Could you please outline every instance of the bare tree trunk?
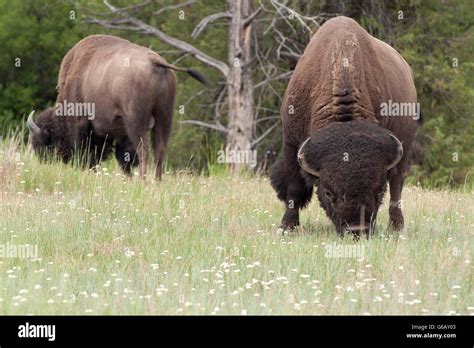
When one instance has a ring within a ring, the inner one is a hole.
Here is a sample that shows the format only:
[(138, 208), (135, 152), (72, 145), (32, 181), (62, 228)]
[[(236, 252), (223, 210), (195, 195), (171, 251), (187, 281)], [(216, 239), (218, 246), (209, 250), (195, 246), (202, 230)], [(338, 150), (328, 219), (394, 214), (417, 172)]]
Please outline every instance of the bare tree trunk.
[[(228, 37), (228, 58), (230, 65), (209, 55), (190, 44), (173, 37), (133, 16), (130, 12), (148, 5), (152, 2), (147, 0), (143, 3), (121, 8), (117, 8), (107, 0), (102, 0), (109, 12), (96, 17), (90, 16), (85, 17), (86, 22), (100, 25), (110, 29), (125, 30), (153, 36), (165, 43), (195, 57), (206, 64), (218, 70), (226, 80), (226, 86), (219, 96), (218, 101), (227, 91), (228, 118), (227, 127), (222, 126), (217, 116), (214, 124), (209, 123), (198, 120), (186, 120), (181, 122), (209, 128), (225, 133), (227, 137), (226, 142), (227, 162), (229, 162), (234, 173), (242, 168), (256, 166), (256, 157), (253, 150), (261, 140), (267, 136), (279, 124), (275, 124), (256, 137), (256, 124), (257, 116), (254, 103), (254, 88), (252, 78), (252, 35), (252, 27), (254, 19), (262, 12), (268, 12), (261, 3), (256, 9), (252, 9), (253, 0), (228, 0), (228, 11), (211, 14), (202, 19), (192, 32), (192, 38), (197, 38), (206, 28), (212, 22), (223, 19), (230, 22)], [(160, 16), (164, 11), (188, 6), (196, 1), (190, 0), (179, 4), (164, 7), (152, 13)], [(259, 87), (267, 83), (285, 77), (289, 77), (287, 73), (276, 75), (271, 73), (263, 83), (259, 83)], [(281, 16), (282, 8), (289, 10), (286, 6), (276, 2), (271, 2)], [(304, 20), (310, 20), (314, 21), (313, 17), (306, 17), (300, 16), (298, 21), (304, 24)], [(115, 18), (102, 19), (103, 15), (115, 15)], [(219, 115), (219, 106), (219, 102), (216, 106), (216, 115)], [(272, 21), (269, 28), (274, 28), (276, 22)]]
[[(229, 60), (229, 74), (227, 75), (229, 112), (228, 117), (228, 131), (226, 148), (227, 152), (232, 151), (251, 151), (252, 143), (254, 139), (254, 133), (255, 117), (253, 99), (253, 89), (250, 65), (251, 57), (251, 32), (252, 24), (245, 21), (251, 13), (251, 8), (250, 0), (229, 0), (230, 12), (232, 16), (229, 32), (228, 48)], [(242, 168), (242, 164), (238, 163), (233, 163), (232, 168), (234, 172)]]

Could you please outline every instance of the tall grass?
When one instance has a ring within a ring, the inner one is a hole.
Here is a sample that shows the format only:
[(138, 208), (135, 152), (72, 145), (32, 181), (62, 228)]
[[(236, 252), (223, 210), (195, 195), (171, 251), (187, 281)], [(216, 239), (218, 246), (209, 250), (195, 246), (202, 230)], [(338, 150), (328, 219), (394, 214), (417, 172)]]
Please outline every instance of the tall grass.
[[(231, 176), (226, 170), (212, 169), (210, 176), (193, 176), (183, 173), (166, 173), (161, 182), (152, 181), (150, 177), (145, 184), (123, 176), (114, 161), (106, 162), (94, 172), (55, 162), (42, 164), (14, 138), (5, 138), (0, 146), (0, 245), (37, 245), (38, 258), (0, 257), (0, 313), (5, 314), (403, 314), (473, 314), (474, 308), (472, 259), (474, 222), (474, 192), (466, 190), (455, 192), (446, 190), (428, 191), (415, 186), (405, 187), (403, 207), (407, 229), (399, 235), (384, 228), (388, 222), (388, 196), (379, 214), (377, 235), (369, 240), (340, 239), (315, 199), (302, 214), (302, 232), (296, 237), (278, 237), (274, 233), (284, 210), (265, 177)], [(328, 251), (338, 250), (337, 246), (357, 252), (329, 258)]]

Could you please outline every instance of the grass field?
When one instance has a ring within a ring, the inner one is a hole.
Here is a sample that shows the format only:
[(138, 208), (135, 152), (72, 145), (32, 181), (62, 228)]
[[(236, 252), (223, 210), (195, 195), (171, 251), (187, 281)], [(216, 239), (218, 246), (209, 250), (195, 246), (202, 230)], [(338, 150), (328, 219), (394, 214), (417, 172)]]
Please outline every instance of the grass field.
[[(4, 140), (0, 150), (0, 240), (4, 254), (0, 259), (0, 314), (328, 314), (474, 314), (474, 305), (472, 260), (474, 223), (474, 192), (429, 191), (413, 186), (405, 187), (403, 206), (407, 228), (401, 235), (385, 230), (388, 220), (387, 197), (379, 215), (377, 235), (369, 240), (340, 239), (315, 199), (302, 214), (302, 231), (297, 237), (279, 237), (274, 234), (284, 209), (266, 178), (246, 176), (232, 177), (223, 173), (209, 177), (180, 173), (166, 174), (159, 184), (150, 180), (145, 184), (125, 178), (111, 161), (96, 173), (60, 164), (39, 164), (36, 158), (23, 150), (18, 152), (14, 141)], [(18, 249), (26, 244), (37, 248), (37, 257), (15, 257), (5, 254), (7, 247)]]

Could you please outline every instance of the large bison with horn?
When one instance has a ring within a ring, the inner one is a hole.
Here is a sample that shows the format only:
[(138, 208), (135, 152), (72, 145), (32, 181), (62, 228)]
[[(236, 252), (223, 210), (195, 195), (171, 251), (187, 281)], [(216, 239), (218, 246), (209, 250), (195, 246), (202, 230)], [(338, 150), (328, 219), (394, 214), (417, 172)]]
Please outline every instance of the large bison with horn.
[[(317, 185), (317, 194), (320, 204), (342, 235), (346, 230), (357, 234), (371, 232), (388, 183), (390, 184), (390, 224), (396, 229), (401, 229), (404, 224), (400, 201), (404, 179), (409, 169), (409, 157), (418, 125), (421, 120), (411, 68), (395, 49), (370, 35), (352, 19), (345, 17), (336, 17), (323, 24), (312, 38), (297, 65), (287, 88), (281, 110), (283, 126), (283, 143), (282, 156), (271, 172), (271, 182), (279, 197), (287, 206), (279, 229), (280, 233), (292, 229), (299, 224), (299, 211), (310, 202), (313, 192), (313, 186)], [(410, 113), (400, 114), (393, 106), (414, 106)], [(393, 113), (387, 112), (387, 105), (392, 106)]]
[(61, 64), (57, 88), (58, 92), (56, 106), (43, 112), (34, 121), (32, 112), (28, 118), (27, 124), (30, 132), (30, 142), (37, 153), (43, 158), (49, 154), (54, 153), (66, 163), (76, 154), (89, 165), (93, 166), (108, 156), (115, 149), (115, 155), (124, 171), (129, 175), (134, 165), (139, 165), (140, 178), (145, 177), (147, 161), (147, 133), (151, 131), (156, 167), (156, 178), (160, 179), (163, 158), (171, 127), (176, 85), (176, 76), (172, 70), (185, 71), (200, 82), (205, 83), (204, 78), (198, 73), (190, 69), (182, 68), (169, 64), (154, 51), (114, 36), (106, 35), (93, 35), (85, 38), (76, 44), (66, 55)]

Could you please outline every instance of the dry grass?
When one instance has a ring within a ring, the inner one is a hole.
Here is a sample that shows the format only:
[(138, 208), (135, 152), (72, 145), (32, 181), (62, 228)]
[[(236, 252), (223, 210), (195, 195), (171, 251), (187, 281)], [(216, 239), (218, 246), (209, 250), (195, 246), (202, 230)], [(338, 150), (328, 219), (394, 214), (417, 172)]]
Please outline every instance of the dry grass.
[(21, 152), (21, 142), (19, 137), (14, 137), (8, 138), (5, 142), (0, 136), (0, 142), (2, 146), (0, 150), (1, 152), (2, 160), (0, 163), (0, 187), (8, 187), (12, 178), (12, 173), (17, 173), (17, 165), (20, 161)]
[[(403, 235), (392, 234), (384, 228), (388, 223), (387, 202), (383, 205), (378, 222), (379, 230), (375, 238), (357, 242), (339, 238), (315, 199), (302, 214), (302, 234), (293, 238), (281, 238), (273, 234), (283, 211), (267, 179), (256, 177), (230, 177), (224, 174), (207, 177), (167, 173), (160, 184), (150, 181), (145, 185), (123, 177), (117, 170), (115, 162), (107, 163), (99, 172), (83, 171), (58, 163), (41, 165), (14, 141), (6, 140), (0, 147), (1, 182), (0, 199), (0, 244), (22, 245), (29, 244), (38, 247), (38, 258), (0, 257), (0, 313), (6, 314), (340, 314), (473, 314), (474, 307), (472, 261), (474, 220), (474, 192), (429, 191), (409, 186), (404, 192), (404, 210), (407, 227)], [(337, 246), (356, 249), (349, 257), (328, 257), (327, 250), (336, 251)]]

